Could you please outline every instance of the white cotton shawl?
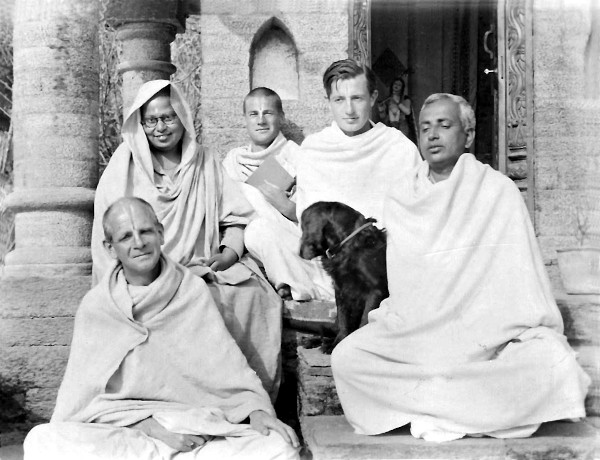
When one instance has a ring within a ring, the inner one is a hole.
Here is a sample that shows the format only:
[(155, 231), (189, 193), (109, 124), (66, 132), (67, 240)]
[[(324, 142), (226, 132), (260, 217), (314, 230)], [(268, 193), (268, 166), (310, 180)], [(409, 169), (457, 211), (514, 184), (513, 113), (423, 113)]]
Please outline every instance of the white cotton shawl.
[(388, 236), (387, 264), (390, 295), (374, 317), (393, 316), (400, 327), (399, 332), (414, 348), (407, 358), (412, 362), (440, 363), (461, 362), (491, 358), (500, 346), (515, 338), (527, 328), (545, 326), (561, 333), (563, 329), (562, 318), (554, 300), (526, 207), (518, 190), (511, 180), (478, 161), (470, 154), (462, 154), (448, 179), (435, 184), (428, 180), (429, 165), (425, 162), (392, 190), (386, 204), (385, 224)]
[[(152, 416), (175, 431), (219, 435), (236, 433), (239, 429), (231, 425), (243, 421), (253, 410), (263, 410), (273, 415), (272, 407), (257, 375), (249, 368), (246, 360), (228, 332), (206, 284), (184, 267), (163, 256), (161, 260), (161, 274), (149, 287), (149, 293), (134, 306), (119, 265), (109, 273), (84, 298), (77, 312), (69, 361), (59, 392), (52, 422), (68, 421), (90, 423), (107, 423), (118, 426), (127, 426)], [(135, 310), (144, 312), (144, 322), (135, 319)]]
[(417, 147), (398, 130), (378, 123), (365, 133), (351, 137), (346, 135), (335, 123), (321, 131), (307, 137), (302, 144), (297, 163), (297, 214), (299, 221), (303, 210), (316, 201), (337, 201), (347, 204), (368, 217), (373, 217), (381, 222), (385, 194), (389, 186), (400, 181), (403, 174), (418, 164), (421, 160)]
[(248, 178), (262, 163), (265, 160), (271, 156), (275, 156), (278, 161), (291, 176), (295, 177), (295, 170), (292, 163), (293, 157), (300, 148), (295, 142), (286, 139), (284, 135), (280, 132), (270, 145), (264, 150), (253, 152), (250, 145), (235, 148), (230, 151), (223, 160), (222, 164), (226, 172), (234, 181), (245, 182)]
[[(143, 84), (125, 118), (122, 129), (123, 142), (115, 152), (101, 178), (96, 193), (94, 209), (94, 222), (92, 234), (92, 250), (94, 282), (98, 281), (114, 264), (103, 247), (102, 217), (107, 207), (119, 198), (125, 196), (139, 196), (151, 204), (165, 229), (165, 243), (162, 250), (177, 262), (187, 266), (202, 266), (204, 259), (219, 251), (219, 223), (226, 225), (245, 225), (252, 214), (252, 208), (235, 186), (225, 187), (230, 179), (224, 174), (220, 165), (197, 144), (191, 111), (178, 89), (167, 80), (155, 80)], [(182, 158), (172, 181), (167, 175), (155, 174), (149, 143), (141, 125), (140, 108), (161, 90), (170, 85), (172, 106), (184, 127), (182, 142)], [(238, 193), (233, 199), (223, 199), (224, 189), (229, 193)]]
[(434, 440), (454, 439), (468, 433), (488, 433), (502, 437), (510, 434), (493, 432), (558, 420), (585, 416), (584, 402), (590, 379), (577, 363), (564, 335), (562, 319), (555, 302), (526, 207), (519, 191), (510, 179), (477, 161), (472, 154), (462, 154), (447, 180), (432, 184), (428, 179), (429, 166), (424, 162), (392, 189), (386, 202), (384, 221), (388, 237), (387, 266), (390, 297), (369, 314), (369, 323), (340, 343), (332, 355), (332, 369), (345, 415), (358, 433), (378, 434), (413, 422), (413, 434), (424, 429), (428, 434), (415, 434)]

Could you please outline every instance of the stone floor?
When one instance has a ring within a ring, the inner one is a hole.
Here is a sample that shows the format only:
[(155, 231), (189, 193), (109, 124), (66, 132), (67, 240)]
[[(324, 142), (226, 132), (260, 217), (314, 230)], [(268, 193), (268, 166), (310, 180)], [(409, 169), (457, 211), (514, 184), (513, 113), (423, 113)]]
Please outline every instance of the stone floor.
[(379, 436), (366, 436), (355, 434), (343, 416), (309, 416), (302, 418), (301, 423), (305, 442), (312, 455), (312, 460), (418, 459), (432, 459), (494, 460), (498, 459), (531, 460), (595, 460), (600, 458), (600, 440), (597, 419), (577, 423), (557, 422), (544, 424), (533, 437), (521, 439), (465, 438), (459, 440), (437, 444), (412, 437), (408, 429), (402, 428)]

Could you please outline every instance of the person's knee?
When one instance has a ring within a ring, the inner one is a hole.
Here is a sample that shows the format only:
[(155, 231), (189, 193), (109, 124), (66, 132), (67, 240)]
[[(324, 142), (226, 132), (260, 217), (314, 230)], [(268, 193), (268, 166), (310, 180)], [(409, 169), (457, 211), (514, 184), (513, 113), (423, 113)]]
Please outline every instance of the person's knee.
[(246, 227), (244, 233), (244, 242), (247, 249), (252, 253), (260, 253), (260, 249), (265, 241), (269, 241), (272, 239), (270, 235), (272, 231), (272, 225), (266, 219), (258, 218), (250, 222)]
[(46, 423), (44, 424), (38, 425), (31, 429), (24, 440), (24, 451), (28, 454), (28, 458), (38, 458), (38, 453), (44, 450), (44, 446), (51, 445), (51, 434), (52, 428), (50, 424)]
[(295, 448), (285, 440), (283, 438), (280, 434), (272, 430), (267, 437), (264, 438), (269, 447), (265, 446), (264, 455), (263, 460), (299, 460), (299, 449)]
[(333, 374), (338, 376), (346, 374), (347, 370), (356, 358), (356, 349), (351, 335), (350, 335), (336, 345), (331, 355), (331, 366)]

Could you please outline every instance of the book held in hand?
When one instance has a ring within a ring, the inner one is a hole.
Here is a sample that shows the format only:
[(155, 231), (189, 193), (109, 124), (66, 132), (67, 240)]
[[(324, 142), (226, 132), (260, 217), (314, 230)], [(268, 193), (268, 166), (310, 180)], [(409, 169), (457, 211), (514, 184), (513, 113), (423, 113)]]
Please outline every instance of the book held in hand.
[(248, 184), (258, 188), (262, 184), (268, 182), (276, 186), (283, 191), (288, 191), (294, 183), (294, 179), (281, 165), (274, 156), (270, 156), (249, 176), (246, 182)]

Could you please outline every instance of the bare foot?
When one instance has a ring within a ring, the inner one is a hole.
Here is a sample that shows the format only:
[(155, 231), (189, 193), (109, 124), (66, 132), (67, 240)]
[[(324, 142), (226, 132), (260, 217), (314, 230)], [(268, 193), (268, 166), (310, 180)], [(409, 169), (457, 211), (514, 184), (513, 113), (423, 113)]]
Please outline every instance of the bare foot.
[(291, 290), (290, 286), (286, 284), (282, 284), (277, 290), (277, 293), (282, 299), (287, 300), (292, 300)]

